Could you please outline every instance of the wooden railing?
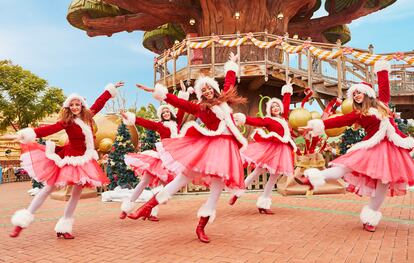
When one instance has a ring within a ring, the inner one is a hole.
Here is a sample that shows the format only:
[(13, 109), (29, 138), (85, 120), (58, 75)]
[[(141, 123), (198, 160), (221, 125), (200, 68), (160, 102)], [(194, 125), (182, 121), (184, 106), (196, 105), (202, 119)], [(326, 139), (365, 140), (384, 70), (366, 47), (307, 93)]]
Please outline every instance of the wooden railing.
[[(287, 80), (290, 76), (295, 84), (303, 87), (307, 86), (314, 88), (319, 85), (322, 91), (326, 89), (336, 92), (335, 96), (343, 97), (343, 91), (351, 85), (362, 81), (375, 84), (376, 80), (373, 69), (373, 63), (362, 62), (354, 56), (355, 52), (360, 52), (368, 54), (374, 54), (374, 47), (370, 46), (367, 50), (345, 47), (340, 42), (332, 44), (313, 42), (309, 39), (305, 41), (288, 37), (288, 34), (282, 37), (264, 32), (252, 33), (254, 39), (267, 42), (282, 41), (294, 47), (309, 45), (319, 50), (334, 53), (342, 49), (341, 55), (334, 57), (322, 58), (313, 54), (310, 48), (304, 48), (293, 54), (284, 49), (282, 45), (277, 44), (269, 48), (260, 48), (248, 40), (235, 47), (224, 47), (219, 43), (213, 40), (216, 36), (209, 36), (190, 38), (174, 45), (171, 49), (158, 57), (154, 61), (154, 83), (161, 83), (169, 87), (175, 88), (181, 79), (193, 80), (201, 73), (217, 78), (223, 78), (223, 48), (227, 54), (230, 50), (239, 52), (242, 57), (238, 63), (241, 69), (238, 75), (239, 79), (248, 76), (263, 76), (264, 80), (268, 81), (269, 76), (277, 72), (278, 79), (284, 75), (283, 80)], [(413, 78), (414, 66), (392, 59), (392, 78), (391, 82), (393, 93), (413, 94)], [(218, 35), (221, 41), (242, 39), (246, 34)], [(188, 43), (200, 43), (206, 41), (213, 41), (205, 49), (192, 49)], [(405, 56), (414, 56), (414, 52), (406, 52)], [(256, 66), (256, 70), (250, 70), (251, 66)], [(385, 56), (392, 56), (392, 54), (378, 54)]]

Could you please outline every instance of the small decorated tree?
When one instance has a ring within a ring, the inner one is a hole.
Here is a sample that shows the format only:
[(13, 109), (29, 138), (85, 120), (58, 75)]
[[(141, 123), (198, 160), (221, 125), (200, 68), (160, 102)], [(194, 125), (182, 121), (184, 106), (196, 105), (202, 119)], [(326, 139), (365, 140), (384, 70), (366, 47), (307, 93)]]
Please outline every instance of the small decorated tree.
[(362, 139), (365, 135), (365, 133), (363, 129), (359, 129), (355, 130), (351, 128), (347, 128), (341, 138), (340, 149), (340, 153), (341, 155), (346, 153), (349, 148), (353, 146), (352, 145), (362, 140)]
[(134, 146), (131, 141), (131, 137), (125, 125), (121, 124), (118, 128), (118, 133), (116, 137), (115, 141), (109, 154), (107, 169), (106, 168), (107, 175), (110, 180), (109, 189), (113, 190), (115, 187), (120, 186), (123, 188), (133, 188), (137, 183), (137, 179), (135, 176), (133, 171), (125, 164), (124, 159), (125, 154), (129, 153), (134, 152)]
[(145, 130), (145, 135), (141, 140), (141, 145), (140, 150), (143, 151), (155, 149), (155, 144), (158, 140), (159, 137), (155, 131), (151, 130)]

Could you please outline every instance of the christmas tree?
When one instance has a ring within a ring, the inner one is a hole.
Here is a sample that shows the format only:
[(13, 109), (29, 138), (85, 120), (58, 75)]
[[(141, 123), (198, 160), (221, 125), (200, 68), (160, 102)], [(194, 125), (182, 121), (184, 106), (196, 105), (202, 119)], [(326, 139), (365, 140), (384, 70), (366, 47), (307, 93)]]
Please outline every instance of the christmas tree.
[(109, 189), (113, 190), (115, 187), (120, 186), (123, 188), (134, 188), (137, 183), (137, 179), (135, 176), (133, 171), (125, 164), (124, 159), (125, 154), (129, 153), (134, 152), (134, 146), (131, 141), (131, 137), (125, 125), (121, 124), (118, 128), (118, 133), (116, 137), (115, 142), (109, 154), (107, 169), (107, 175), (110, 180)]
[(347, 128), (342, 136), (340, 146), (340, 154), (345, 154), (350, 147), (354, 144), (362, 140), (362, 139), (365, 135), (365, 133), (363, 129), (359, 129), (355, 130), (351, 128)]
[(140, 150), (142, 151), (151, 150), (155, 149), (155, 144), (159, 138), (156, 132), (152, 130), (145, 130), (145, 135), (142, 139), (141, 141), (141, 145)]
[[(32, 188), (38, 188), (40, 189), (44, 187), (44, 185), (43, 184), (39, 182), (34, 179), (32, 179)], [(39, 144), (45, 145), (46, 143), (46, 142), (43, 138), (39, 138), (38, 141)]]

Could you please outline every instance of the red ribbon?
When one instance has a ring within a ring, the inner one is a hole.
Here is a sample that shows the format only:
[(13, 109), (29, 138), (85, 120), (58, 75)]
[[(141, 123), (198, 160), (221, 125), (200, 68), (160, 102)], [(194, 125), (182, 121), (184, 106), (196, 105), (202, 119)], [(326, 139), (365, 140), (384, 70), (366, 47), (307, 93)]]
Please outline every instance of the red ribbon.
[(305, 97), (302, 101), (301, 104), (302, 109), (307, 101), (308, 102), (310, 98), (313, 94), (313, 91), (308, 87), (306, 88), (305, 88), (304, 92), (306, 96)]

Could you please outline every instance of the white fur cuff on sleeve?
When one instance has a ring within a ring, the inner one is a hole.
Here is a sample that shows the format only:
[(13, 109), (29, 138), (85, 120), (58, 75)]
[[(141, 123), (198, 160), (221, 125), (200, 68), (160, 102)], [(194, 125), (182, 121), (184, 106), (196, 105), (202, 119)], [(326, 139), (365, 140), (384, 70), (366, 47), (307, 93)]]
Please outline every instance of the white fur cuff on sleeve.
[(190, 95), (189, 92), (181, 91), (179, 91), (178, 94), (178, 98), (185, 99), (183, 100), (188, 100)]
[(313, 136), (319, 136), (325, 134), (325, 127), (323, 121), (319, 119), (316, 119), (308, 121), (308, 127), (309, 125), (312, 129), (312, 132), (311, 132)]
[(136, 125), (135, 124), (136, 117), (134, 113), (130, 112), (126, 112), (127, 118), (122, 118), (124, 124), (128, 126)]
[(291, 84), (286, 84), (282, 87), (281, 94), (282, 96), (287, 93), (292, 94), (293, 92), (293, 88)]
[(246, 121), (246, 117), (245, 114), (241, 113), (237, 113), (233, 114), (233, 117), (236, 124), (236, 125), (240, 126), (238, 125), (244, 125)]
[(229, 70), (234, 71), (237, 75), (239, 68), (238, 64), (230, 60), (228, 61), (224, 64), (224, 69), (225, 75)]
[(374, 72), (377, 73), (381, 71), (385, 70), (389, 72), (391, 71), (391, 65), (389, 61), (383, 60), (379, 60), (375, 63), (374, 68)]
[(110, 83), (105, 86), (105, 90), (109, 92), (111, 94), (112, 98), (116, 97), (118, 95), (118, 91), (114, 84)]
[(23, 143), (27, 143), (34, 142), (36, 138), (36, 134), (32, 128), (25, 128), (17, 132), (18, 136), (19, 136), (19, 140)]
[(153, 96), (156, 100), (161, 101), (165, 100), (166, 98), (166, 94), (168, 94), (168, 89), (164, 86), (160, 84), (156, 84), (153, 92)]

